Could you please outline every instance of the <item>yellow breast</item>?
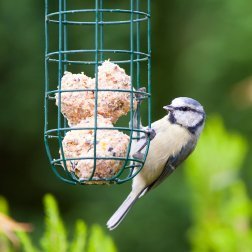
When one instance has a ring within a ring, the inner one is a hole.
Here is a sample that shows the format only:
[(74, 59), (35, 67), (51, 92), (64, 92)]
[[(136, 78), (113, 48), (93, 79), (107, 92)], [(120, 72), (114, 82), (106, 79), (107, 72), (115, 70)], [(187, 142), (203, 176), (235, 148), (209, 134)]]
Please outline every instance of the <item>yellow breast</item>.
[(136, 178), (143, 181), (147, 185), (155, 180), (161, 173), (169, 157), (173, 155), (174, 156), (180, 152), (183, 146), (187, 144), (191, 140), (192, 136), (186, 129), (175, 124), (171, 124), (168, 120), (167, 115), (165, 117), (158, 121), (152, 124), (152, 128), (156, 131), (156, 137), (151, 141), (147, 158), (144, 166), (142, 170)]

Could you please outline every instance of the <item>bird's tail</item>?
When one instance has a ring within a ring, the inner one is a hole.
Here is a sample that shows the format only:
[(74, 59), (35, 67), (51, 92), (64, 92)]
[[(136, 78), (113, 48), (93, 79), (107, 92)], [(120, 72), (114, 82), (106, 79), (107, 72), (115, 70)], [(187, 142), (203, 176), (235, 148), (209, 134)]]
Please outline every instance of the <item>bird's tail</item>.
[(132, 192), (130, 193), (126, 199), (112, 216), (108, 221), (107, 224), (108, 229), (111, 230), (115, 229), (121, 222), (127, 214), (131, 208), (137, 200), (142, 192), (143, 191), (139, 192), (141, 193), (135, 194)]

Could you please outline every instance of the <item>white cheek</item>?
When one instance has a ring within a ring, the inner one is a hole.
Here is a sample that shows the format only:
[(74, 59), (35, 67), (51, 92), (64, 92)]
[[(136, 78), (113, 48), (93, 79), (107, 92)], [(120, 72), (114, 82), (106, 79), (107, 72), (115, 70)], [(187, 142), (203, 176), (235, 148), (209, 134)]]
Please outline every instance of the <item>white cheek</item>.
[(196, 121), (197, 118), (200, 119), (197, 113), (193, 112), (189, 111), (191, 112), (176, 111), (176, 118), (178, 123), (184, 126), (188, 127), (192, 127), (196, 125), (198, 121), (197, 119)]

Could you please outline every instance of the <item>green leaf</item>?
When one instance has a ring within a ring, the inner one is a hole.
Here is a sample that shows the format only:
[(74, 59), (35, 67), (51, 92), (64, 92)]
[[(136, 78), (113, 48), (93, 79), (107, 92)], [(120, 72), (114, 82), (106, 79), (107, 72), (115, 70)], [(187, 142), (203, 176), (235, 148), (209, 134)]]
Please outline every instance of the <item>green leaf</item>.
[(215, 116), (208, 120), (196, 150), (186, 163), (186, 177), (192, 193), (192, 215), (194, 223), (189, 232), (189, 236), (192, 246), (192, 251), (250, 251), (247, 249), (252, 247), (252, 229), (250, 224), (252, 219), (251, 206), (251, 202), (246, 191), (245, 185), (239, 177), (239, 172), (247, 153), (247, 142), (242, 136), (236, 133), (231, 133), (226, 130), (220, 117)]
[(42, 246), (45, 252), (66, 252), (67, 250), (67, 237), (65, 228), (62, 220), (60, 217), (57, 203), (53, 196), (49, 194), (47, 194), (44, 198), (44, 204), (46, 217), (45, 218), (45, 222), (46, 228), (44, 236), (41, 241)]
[(195, 151), (191, 156), (186, 163), (188, 167), (186, 171), (189, 182), (193, 187), (198, 188), (203, 192), (208, 193), (213, 190), (217, 190), (229, 185), (237, 178), (237, 174), (243, 162), (247, 152), (248, 147), (245, 139), (236, 133), (227, 132), (220, 117), (216, 116), (212, 116), (206, 123), (206, 125)]
[(111, 238), (103, 233), (103, 231), (101, 227), (97, 225), (93, 225), (91, 229), (91, 233), (90, 235), (88, 247), (87, 252), (116, 252), (117, 250)]
[(4, 214), (8, 215), (9, 210), (8, 209), (8, 204), (5, 198), (1, 196), (0, 197), (0, 212)]
[[(6, 236), (0, 231), (0, 251), (3, 252), (9, 252), (13, 251), (10, 242)], [(8, 204), (5, 198), (1, 196), (0, 197), (0, 212), (4, 214), (8, 215), (9, 210), (8, 209)]]
[(84, 250), (86, 245), (87, 233), (87, 227), (84, 221), (80, 220), (77, 220), (75, 228), (75, 232), (73, 241), (70, 247), (70, 252), (83, 252), (86, 250)]
[(18, 233), (17, 231), (17, 235), (20, 241), (24, 251), (27, 252), (38, 252), (38, 249), (33, 246), (35, 245), (33, 245), (31, 240), (28, 234), (24, 232), (19, 231)]
[[(84, 221), (78, 219), (76, 222), (74, 235), (72, 243), (67, 240), (67, 236), (65, 227), (59, 213), (58, 205), (55, 199), (52, 195), (48, 194), (44, 196), (45, 218), (45, 224), (46, 228), (43, 236), (40, 241), (42, 246), (42, 250), (40, 250), (34, 246), (30, 237), (28, 234), (22, 231), (17, 231), (16, 233), (22, 247), (22, 251), (27, 252), (37, 252), (41, 251), (46, 252), (86, 252), (84, 251), (93, 252), (116, 252), (117, 250), (114, 244), (112, 239), (104, 234), (100, 226), (94, 225), (91, 229), (88, 245), (87, 242), (87, 227)], [(13, 252), (12, 247), (10, 243), (5, 235), (0, 233), (0, 252)], [(7, 202), (4, 198), (0, 197), (0, 210), (4, 212), (8, 212), (8, 206)]]

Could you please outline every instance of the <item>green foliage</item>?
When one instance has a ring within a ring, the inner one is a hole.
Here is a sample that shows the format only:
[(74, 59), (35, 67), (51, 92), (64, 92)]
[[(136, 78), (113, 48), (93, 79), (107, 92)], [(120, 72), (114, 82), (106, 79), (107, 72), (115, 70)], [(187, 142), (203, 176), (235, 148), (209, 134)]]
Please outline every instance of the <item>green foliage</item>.
[(8, 204), (5, 198), (1, 196), (0, 197), (0, 213), (7, 214), (8, 214)]
[[(41, 137), (43, 132), (44, 56), (44, 1), (25, 0), (19, 1), (0, 0), (0, 35), (1, 39), (0, 56), (0, 73), (1, 77), (0, 110), (1, 117), (0, 132), (1, 173), (0, 194), (7, 195), (17, 216), (27, 216), (25, 207), (32, 213), (33, 219), (41, 219), (41, 212), (37, 206), (40, 204), (40, 195), (49, 190), (55, 195), (64, 195), (59, 203), (63, 203), (67, 197), (70, 204), (62, 204), (63, 210), (69, 212), (69, 219), (74, 220), (85, 213), (84, 218), (91, 224), (93, 219), (101, 223), (112, 213), (130, 189), (130, 183), (116, 187), (69, 187), (57, 180), (50, 169)], [(204, 106), (208, 114), (219, 112), (228, 127), (242, 133), (248, 141), (250, 150), (242, 169), (231, 172), (236, 176), (241, 172), (252, 196), (252, 147), (252, 122), (251, 109), (238, 109), (239, 101), (237, 92), (234, 96), (234, 101), (230, 99), (230, 91), (241, 81), (251, 76), (252, 54), (252, 0), (185, 0), (167, 1), (152, 1), (152, 67), (153, 121), (165, 116), (162, 107), (170, 102), (172, 98), (179, 96), (191, 96), (199, 100)], [(118, 229), (112, 233), (121, 252), (138, 251), (190, 251), (184, 234), (189, 224), (188, 202), (195, 203), (191, 199), (182, 175), (189, 170), (179, 168), (168, 180), (140, 201)], [(105, 39), (111, 41), (110, 48), (120, 39), (119, 47), (128, 48), (128, 25), (109, 26)], [(93, 49), (93, 27), (88, 27), (88, 32), (75, 41), (69, 41), (71, 48), (80, 48), (89, 41), (88, 47)], [(202, 181), (209, 173), (202, 164), (200, 176), (195, 177), (194, 181), (204, 185)], [(74, 3), (94, 8), (94, 1), (67, 1), (68, 4)], [(197, 151), (191, 155), (192, 159), (209, 147), (207, 143), (203, 146), (200, 141)], [(110, 0), (105, 3), (116, 7), (126, 1)], [(211, 163), (222, 155), (211, 156), (210, 152), (206, 151)], [(139, 235), (144, 232), (145, 242), (139, 245)], [(35, 232), (41, 233), (43, 227), (36, 226)], [(54, 36), (56, 45), (58, 32), (55, 28)], [(228, 180), (224, 174), (220, 179)], [(70, 32), (74, 32), (76, 28), (72, 27)], [(82, 21), (87, 19), (81, 14)], [(227, 148), (224, 158), (229, 153)], [(56, 6), (58, 1), (52, 1)], [(237, 196), (234, 202), (239, 200)], [(233, 202), (230, 198), (229, 203)]]
[(41, 241), (42, 246), (44, 251), (51, 252), (59, 251), (64, 252), (66, 252), (68, 247), (67, 246), (67, 237), (65, 228), (63, 224), (63, 222), (60, 217), (58, 207), (56, 202), (52, 195), (46, 195), (44, 198), (45, 213), (46, 215), (45, 219), (46, 229), (44, 236)]
[(105, 236), (100, 226), (94, 224), (91, 230), (90, 240), (89, 247), (88, 246), (87, 252), (116, 252), (117, 250), (112, 240), (109, 236)]
[(238, 251), (242, 252), (251, 251), (252, 243), (252, 230), (251, 226), (252, 214), (252, 204), (247, 194), (244, 184), (239, 177), (239, 172), (247, 151), (247, 144), (244, 138), (239, 135), (234, 133), (230, 133), (224, 128), (222, 120), (218, 117), (213, 117), (207, 121), (207, 125), (200, 140), (195, 154), (191, 156), (187, 163), (186, 174), (192, 193), (192, 214), (194, 223), (189, 232), (189, 236), (193, 249), (191, 250), (196, 252), (209, 251), (219, 251), (223, 252)]
[(38, 251), (32, 243), (32, 242), (28, 234), (24, 232), (19, 232), (21, 231), (17, 232), (17, 234), (19, 238), (23, 248), (23, 251), (28, 252), (38, 252)]
[(75, 230), (75, 234), (74, 239), (70, 247), (70, 252), (79, 252), (84, 251), (86, 245), (87, 235), (87, 227), (85, 223), (81, 220), (77, 220)]
[[(10, 241), (7, 238), (3, 233), (2, 234), (0, 229), (0, 251), (3, 252), (11, 252), (13, 251), (10, 245)], [(6, 214), (7, 216), (8, 212), (8, 204), (5, 198), (1, 196), (0, 197), (0, 213)]]
[[(97, 225), (93, 225), (90, 230), (88, 238), (88, 230), (86, 225), (84, 221), (80, 220), (76, 220), (75, 230), (72, 241), (68, 241), (67, 232), (62, 219), (61, 219), (57, 203), (55, 199), (52, 195), (48, 194), (44, 197), (45, 217), (45, 231), (43, 236), (41, 239), (41, 248), (37, 248), (33, 243), (30, 236), (26, 233), (21, 231), (17, 231), (17, 235), (21, 244), (22, 251), (27, 252), (56, 252), (54, 251), (63, 252), (116, 252), (117, 250), (112, 240), (109, 236), (105, 235), (101, 227)], [(11, 252), (12, 248), (6, 237), (0, 234), (0, 252)], [(6, 212), (8, 208), (7, 201), (0, 197), (0, 213), (3, 208)]]

